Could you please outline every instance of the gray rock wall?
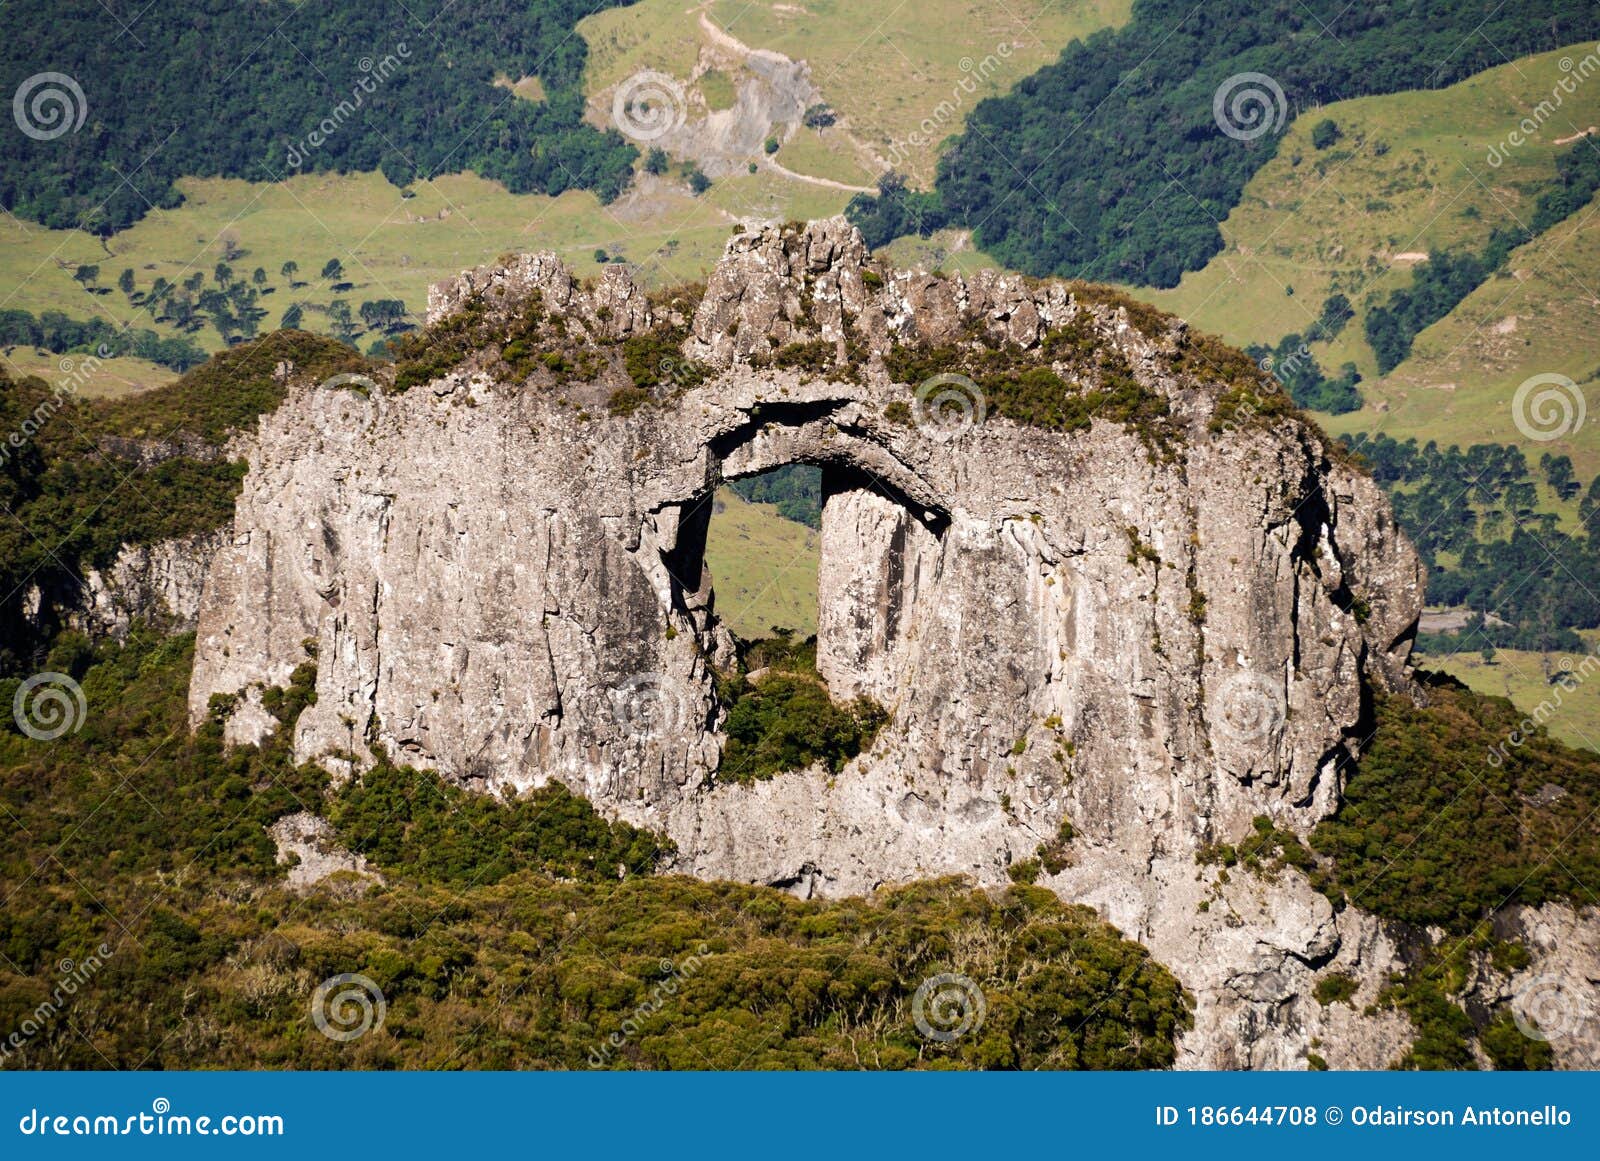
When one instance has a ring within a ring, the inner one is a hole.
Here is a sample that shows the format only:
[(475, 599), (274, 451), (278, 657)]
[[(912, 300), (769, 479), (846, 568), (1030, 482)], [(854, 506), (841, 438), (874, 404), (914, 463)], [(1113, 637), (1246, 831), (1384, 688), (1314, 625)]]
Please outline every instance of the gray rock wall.
[[(261, 421), (230, 539), (210, 565), (190, 703), (198, 717), (212, 694), (281, 684), (316, 642), (319, 698), (296, 724), (296, 753), (343, 771), (379, 752), (483, 789), (563, 781), (608, 814), (665, 830), (679, 845), (679, 870), (836, 895), (951, 872), (994, 885), (1070, 819), (1074, 863), (1046, 882), (1066, 898), (1091, 903), (1170, 966), (1198, 998), (1197, 1028), (1184, 1047), (1189, 1065), (1303, 1067), (1310, 1043), (1337, 1068), (1387, 1065), (1410, 1036), (1404, 1019), (1310, 999), (1319, 972), (1352, 972), (1370, 1001), (1397, 952), (1371, 917), (1333, 909), (1298, 876), (1220, 878), (1195, 860), (1202, 843), (1239, 838), (1258, 814), (1303, 833), (1337, 806), (1341, 765), (1361, 726), (1363, 682), (1400, 685), (1422, 595), (1422, 569), (1373, 483), (1330, 458), (1319, 434), (1294, 420), (1211, 431), (1218, 387), (1172, 366), (1177, 330), (1149, 337), (1123, 311), (1065, 286), (983, 274), (969, 281), (874, 269), (856, 232), (839, 222), (736, 236), (687, 327), (684, 355), (710, 365), (711, 378), (664, 404), (610, 418), (600, 389), (553, 392), (498, 381), (477, 362), (399, 394), (296, 383), (286, 405)], [(872, 695), (893, 715), (872, 749), (834, 778), (814, 769), (746, 787), (721, 780), (712, 668), (732, 652), (700, 559), (710, 496), (720, 481), (798, 460), (824, 468), (819, 663), (836, 696)], [(1159, 456), (1118, 423), (1061, 436), (993, 417), (962, 431), (888, 418), (911, 394), (876, 359), (893, 341), (978, 335), (1027, 347), (1076, 317), (1125, 357), (1139, 383), (1164, 395), (1185, 435), (1179, 455)], [(444, 320), (473, 300), (510, 319), (534, 289), (578, 338), (638, 334), (663, 319), (617, 268), (585, 290), (549, 255), (530, 255), (434, 288), (430, 315)], [(818, 338), (835, 344), (841, 367), (825, 375), (772, 369), (776, 348)]]

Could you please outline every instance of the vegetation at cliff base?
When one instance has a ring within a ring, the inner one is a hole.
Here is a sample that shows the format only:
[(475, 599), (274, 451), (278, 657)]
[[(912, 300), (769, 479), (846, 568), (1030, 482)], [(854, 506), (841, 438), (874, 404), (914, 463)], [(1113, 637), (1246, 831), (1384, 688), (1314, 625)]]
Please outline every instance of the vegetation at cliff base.
[[(637, 857), (641, 873), (666, 849), (645, 832), (602, 820), (580, 799), (552, 787), (506, 805), (441, 786), (436, 776), (381, 766), (329, 797), (326, 773), (290, 761), (290, 723), (313, 698), (314, 660), (262, 700), (282, 725), (262, 746), (224, 747), (216, 712), (191, 735), (185, 710), (193, 637), (166, 637), (140, 626), (124, 648), (59, 637), (49, 663), (79, 678), (87, 701), (80, 728), (48, 742), (0, 731), (0, 893), (0, 1028), (33, 1030), (0, 1056), (4, 1068), (1164, 1068), (1174, 1063), (1176, 1035), (1191, 1025), (1190, 1002), (1172, 975), (1093, 913), (1038, 890), (979, 891), (954, 878), (883, 891), (869, 898), (805, 901), (769, 888), (638, 874), (619, 879), (617, 866)], [(340, 873), (303, 896), (287, 889), (265, 826), (298, 810), (328, 811), (386, 880), (381, 885)], [(382, 992), (384, 1020), (347, 1044), (318, 1032), (318, 985), (357, 972)], [(61, 960), (96, 964), (49, 1021), (32, 1020), (58, 984)], [(918, 989), (945, 972), (964, 977), (956, 1008), (936, 1007)], [(916, 1023), (929, 1012), (965, 1028), (948, 1043), (928, 1038)]]
[(1541, 724), (1579, 678), (1568, 675), (1552, 686), (1548, 705), (1532, 714), (1521, 713), (1506, 700), (1475, 695), (1447, 677), (1427, 685), (1428, 706), (1416, 707), (1404, 696), (1378, 694), (1376, 734), (1347, 779), (1341, 809), (1311, 832), (1310, 846), (1327, 864), (1324, 888), (1334, 899), (1413, 925), (1433, 925), (1464, 935), (1505, 907), (1559, 900), (1583, 906), (1593, 901), (1584, 884), (1600, 882), (1600, 757), (1550, 740)]
[[(280, 332), (216, 356), (171, 385), (121, 400), (91, 402), (78, 399), (71, 373), (64, 371), (54, 386), (34, 377), (13, 381), (0, 369), (0, 430), (8, 440), (0, 452), (0, 509), (9, 517), (0, 523), (0, 673), (42, 655), (54, 630), (58, 598), (76, 591), (86, 568), (106, 568), (124, 546), (136, 547), (214, 530), (231, 520), (245, 465), (220, 458), (215, 451), (232, 431), (245, 429), (281, 402), (286, 386), (274, 374), (280, 363), (293, 363), (302, 374), (325, 375), (366, 366), (365, 361), (338, 342), (300, 332)], [(34, 587), (41, 597), (37, 615), (24, 613)]]
[(720, 678), (717, 690), (728, 712), (722, 729), (727, 738), (716, 778), (741, 783), (770, 778), (785, 771), (800, 771), (818, 762), (833, 774), (869, 746), (888, 716), (883, 709), (863, 696), (846, 704), (836, 703), (816, 668), (816, 638), (796, 643), (788, 633), (744, 645), (740, 671)]
[(530, 870), (559, 878), (618, 878), (652, 871), (672, 850), (672, 844), (645, 830), (601, 818), (587, 802), (556, 781), (522, 796), (474, 793), (444, 782), (437, 774), (380, 763), (335, 793), (328, 814), (343, 843), (380, 866), (432, 882), (465, 886), (496, 883), (517, 871)]

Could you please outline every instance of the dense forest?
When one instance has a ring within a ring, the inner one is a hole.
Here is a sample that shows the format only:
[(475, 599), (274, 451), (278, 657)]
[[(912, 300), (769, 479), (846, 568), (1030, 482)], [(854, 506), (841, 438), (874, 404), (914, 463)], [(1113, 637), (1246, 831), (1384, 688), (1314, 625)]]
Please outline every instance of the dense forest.
[[(1533, 0), (1515, 7), (1492, 0), (1411, 0), (1375, 7), (1320, 0), (1284, 5), (1228, 0), (1196, 5), (1179, 0), (1136, 0), (1129, 24), (1070, 44), (1059, 60), (974, 108), (965, 130), (941, 160), (935, 186), (938, 202), (892, 186), (889, 206), (877, 206), (863, 194), (851, 212), (880, 245), (887, 231), (904, 232), (944, 220), (974, 229), (977, 243), (1005, 265), (1032, 275), (1056, 274), (1163, 287), (1175, 286), (1183, 272), (1200, 268), (1223, 247), (1218, 225), (1238, 203), (1246, 182), (1276, 150), (1275, 123), (1341, 99), (1448, 85), (1519, 56), (1552, 49), (1600, 34), (1600, 10), (1589, 0)], [(1251, 135), (1244, 141), (1221, 131), (1212, 104), (1225, 82), (1247, 72), (1268, 74), (1282, 95), (1258, 83), (1259, 104), (1223, 110)]]
[[(1394, 506), (1396, 516), (1429, 567), (1428, 598), (1432, 604), (1464, 607), (1508, 622), (1471, 636), (1471, 649), (1487, 643), (1500, 647), (1577, 650), (1583, 646), (1573, 630), (1600, 627), (1600, 602), (1583, 579), (1599, 576), (1600, 477), (1583, 487), (1568, 456), (1545, 454), (1533, 470), (1519, 447), (1489, 444), (1442, 448), (1433, 441), (1419, 446), (1414, 438), (1401, 442), (1381, 434), (1353, 438), (1348, 444), (1365, 459)], [(1538, 487), (1541, 482), (1562, 502), (1577, 500), (1581, 527), (1572, 532), (1558, 527), (1559, 515), (1542, 507)]]
[[(573, 30), (581, 18), (620, 0), (412, 0), (371, 4), (353, 0), (178, 1), (149, 5), (128, 0), (64, 0), (8, 10), (0, 51), (0, 90), (13, 94), (43, 69), (72, 78), (78, 92), (63, 82), (40, 82), (19, 99), (33, 131), (0, 133), (0, 208), (48, 226), (111, 233), (182, 199), (172, 184), (180, 176), (224, 176), (272, 182), (299, 172), (379, 170), (397, 186), (442, 173), (474, 171), (518, 193), (592, 189), (608, 201), (626, 185), (637, 151), (617, 133), (585, 125), (580, 84), (587, 45)], [(496, 76), (540, 78), (545, 99), (523, 101), (495, 83)]]

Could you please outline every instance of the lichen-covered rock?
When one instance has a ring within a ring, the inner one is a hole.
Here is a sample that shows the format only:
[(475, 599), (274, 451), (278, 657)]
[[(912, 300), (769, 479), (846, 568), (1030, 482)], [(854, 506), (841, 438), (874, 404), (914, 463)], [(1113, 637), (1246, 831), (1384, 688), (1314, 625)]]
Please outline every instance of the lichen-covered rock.
[[(949, 872), (996, 885), (1070, 819), (1072, 863), (1043, 881), (1069, 899), (1090, 902), (1169, 965), (1197, 996), (1199, 1022), (1184, 1051), (1190, 1064), (1301, 1067), (1314, 1037), (1335, 1066), (1385, 1066), (1407, 1039), (1403, 1018), (1328, 1011), (1308, 997), (1318, 973), (1339, 967), (1374, 993), (1395, 952), (1369, 916), (1334, 912), (1297, 874), (1220, 883), (1195, 860), (1205, 843), (1238, 838), (1259, 815), (1302, 834), (1338, 804), (1341, 764), (1362, 730), (1363, 681), (1400, 684), (1422, 597), (1420, 564), (1373, 485), (1335, 460), (1319, 434), (1291, 416), (1237, 422), (1220, 409), (1225, 385), (1183, 346), (1184, 329), (1085, 288), (986, 274), (968, 280), (877, 269), (856, 231), (839, 221), (737, 235), (692, 318), (665, 319), (619, 270), (587, 290), (550, 255), (522, 256), (435, 288), (429, 317), (511, 325), (530, 295), (596, 351), (681, 324), (683, 362), (697, 373), (657, 390), (657, 402), (611, 415), (581, 388), (512, 381), (486, 356), (398, 394), (296, 383), (285, 406), (261, 420), (230, 538), (211, 564), (201, 615), (190, 706), (198, 719), (212, 695), (283, 683), (316, 642), (317, 700), (294, 726), (298, 758), (364, 762), (376, 751), (483, 789), (560, 780), (608, 814), (667, 831), (685, 872), (837, 894)], [(746, 786), (717, 778), (722, 743), (713, 669), (732, 652), (701, 557), (714, 489), (723, 481), (800, 460), (824, 471), (819, 665), (836, 696), (870, 695), (891, 714), (871, 749), (835, 776), (813, 769)], [(1069, 326), (1167, 410), (1163, 437), (1102, 418), (1069, 433), (1016, 424), (969, 396), (974, 424), (936, 423), (882, 359), (897, 345), (970, 343), (1029, 352)]]

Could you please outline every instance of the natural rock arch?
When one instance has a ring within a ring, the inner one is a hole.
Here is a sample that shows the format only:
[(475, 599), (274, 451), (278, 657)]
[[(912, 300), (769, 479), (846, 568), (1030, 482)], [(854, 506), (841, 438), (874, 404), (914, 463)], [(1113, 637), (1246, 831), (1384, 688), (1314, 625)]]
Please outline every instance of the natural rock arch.
[[(1183, 972), (1202, 1005), (1196, 1060), (1293, 1064), (1307, 1024), (1335, 1019), (1306, 998), (1312, 965), (1381, 961), (1386, 946), (1370, 919), (1333, 910), (1302, 881), (1229, 887), (1224, 906), (1204, 912), (1194, 856), (1205, 842), (1238, 837), (1258, 814), (1302, 832), (1337, 805), (1341, 759), (1362, 727), (1367, 683), (1400, 683), (1421, 599), (1421, 570), (1373, 483), (1331, 456), (1318, 432), (1295, 419), (1220, 425), (1222, 387), (1189, 359), (1182, 323), (1148, 318), (1090, 289), (986, 274), (967, 280), (880, 269), (842, 221), (737, 236), (696, 304), (648, 297), (617, 269), (584, 288), (549, 255), (524, 256), (434, 289), (429, 315), (505, 331), (536, 302), (574, 341), (609, 350), (627, 339), (682, 328), (681, 357), (705, 369), (653, 403), (607, 415), (613, 371), (551, 387), (507, 381), (493, 352), (402, 391), (330, 389), (300, 380), (255, 437), (231, 540), (212, 564), (201, 612), (191, 707), (199, 717), (213, 693), (246, 693), (234, 736), (249, 736), (251, 690), (283, 682), (316, 641), (318, 700), (295, 725), (297, 754), (335, 763), (380, 752), (472, 784), (528, 786), (557, 777), (610, 814), (663, 829), (678, 843), (683, 871), (839, 893), (921, 876), (959, 872), (992, 885), (1071, 819), (1074, 863), (1043, 881), (1066, 898), (1090, 903)], [(822, 523), (820, 667), (836, 695), (870, 694), (892, 713), (875, 746), (835, 779), (813, 769), (750, 786), (719, 784), (713, 668), (730, 647), (703, 575), (703, 498), (721, 479), (798, 461), (823, 464), (832, 484)], [(954, 437), (905, 421), (912, 388), (888, 374), (882, 356), (897, 344), (985, 343), (1027, 352), (1067, 325), (1118, 357), (1141, 388), (1164, 398), (1182, 444), (1158, 455), (1138, 430), (1102, 420), (1066, 435), (991, 416)], [(1380, 1064), (1399, 1033), (1391, 1028), (1370, 1045)]]

